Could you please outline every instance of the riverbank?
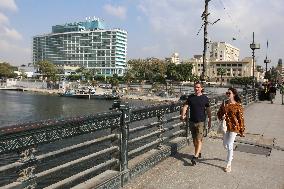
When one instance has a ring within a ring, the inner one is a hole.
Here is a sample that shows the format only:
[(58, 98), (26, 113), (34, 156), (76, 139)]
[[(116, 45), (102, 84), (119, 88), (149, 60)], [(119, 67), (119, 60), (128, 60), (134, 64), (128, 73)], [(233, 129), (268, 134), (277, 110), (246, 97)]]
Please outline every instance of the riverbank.
[[(121, 97), (121, 99), (125, 100), (129, 99), (136, 100), (148, 101), (163, 102), (163, 101), (168, 102), (175, 102), (179, 100), (179, 98), (175, 97), (163, 97), (152, 95), (142, 95), (126, 94), (122, 94)], [(44, 94), (49, 95), (57, 95), (61, 93), (63, 93), (63, 91), (59, 89), (50, 89), (32, 88), (23, 88), (22, 91), (25, 92), (31, 92)], [(107, 94), (111, 93), (111, 90), (109, 89), (96, 88), (96, 93), (99, 94)]]
[(175, 102), (179, 100), (179, 98), (167, 97), (154, 96), (148, 95), (144, 96), (146, 95), (124, 95), (120, 98), (123, 99), (131, 99), (136, 100), (151, 101), (164, 102), (162, 101), (171, 102)]
[(23, 92), (27, 91), (28, 92), (33, 92), (52, 95), (57, 95), (61, 92), (62, 92), (61, 90), (57, 89), (47, 89), (31, 88), (23, 88)]

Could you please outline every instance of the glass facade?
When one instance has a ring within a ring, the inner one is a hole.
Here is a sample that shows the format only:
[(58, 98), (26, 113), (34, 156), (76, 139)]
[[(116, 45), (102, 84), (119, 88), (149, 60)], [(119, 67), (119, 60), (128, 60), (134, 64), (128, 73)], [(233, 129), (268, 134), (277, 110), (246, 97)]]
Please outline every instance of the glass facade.
[(70, 23), (63, 25), (57, 25), (52, 27), (52, 33), (43, 35), (33, 36), (33, 62), (34, 64), (40, 61), (47, 60), (57, 65), (71, 65), (82, 66), (91, 69), (95, 69), (97, 74), (102, 75), (110, 75), (117, 74), (120, 76), (124, 74), (126, 67), (127, 41), (127, 32), (120, 29), (105, 29), (103, 23), (98, 19), (89, 20), (90, 18), (84, 22)]

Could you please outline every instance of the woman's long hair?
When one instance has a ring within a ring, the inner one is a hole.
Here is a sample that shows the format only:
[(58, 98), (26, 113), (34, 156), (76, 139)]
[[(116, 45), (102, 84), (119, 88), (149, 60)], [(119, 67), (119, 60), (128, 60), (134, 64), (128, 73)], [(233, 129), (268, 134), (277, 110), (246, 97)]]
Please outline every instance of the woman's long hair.
[(232, 91), (234, 95), (234, 100), (239, 103), (241, 103), (241, 98), (240, 98), (238, 93), (236, 89), (231, 87), (227, 90), (229, 90)]

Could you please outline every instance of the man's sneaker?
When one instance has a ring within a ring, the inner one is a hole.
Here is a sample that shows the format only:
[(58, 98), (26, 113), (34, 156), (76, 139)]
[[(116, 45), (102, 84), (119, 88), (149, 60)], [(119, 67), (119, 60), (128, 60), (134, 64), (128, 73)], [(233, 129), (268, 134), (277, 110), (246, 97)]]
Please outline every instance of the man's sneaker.
[(191, 160), (192, 166), (196, 165), (197, 163), (197, 157), (193, 156)]

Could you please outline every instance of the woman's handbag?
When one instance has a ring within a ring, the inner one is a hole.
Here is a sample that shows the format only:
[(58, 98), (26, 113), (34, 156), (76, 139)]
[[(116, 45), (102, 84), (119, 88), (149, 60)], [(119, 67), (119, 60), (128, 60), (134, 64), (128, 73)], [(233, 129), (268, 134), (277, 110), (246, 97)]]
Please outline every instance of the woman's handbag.
[(224, 115), (222, 120), (220, 121), (217, 132), (219, 134), (225, 134), (227, 130), (226, 119), (225, 121), (226, 111), (226, 103), (224, 99), (223, 103), (225, 110), (225, 115)]
[(227, 130), (226, 122), (224, 118), (223, 120), (220, 121), (217, 132), (219, 134), (225, 134)]

